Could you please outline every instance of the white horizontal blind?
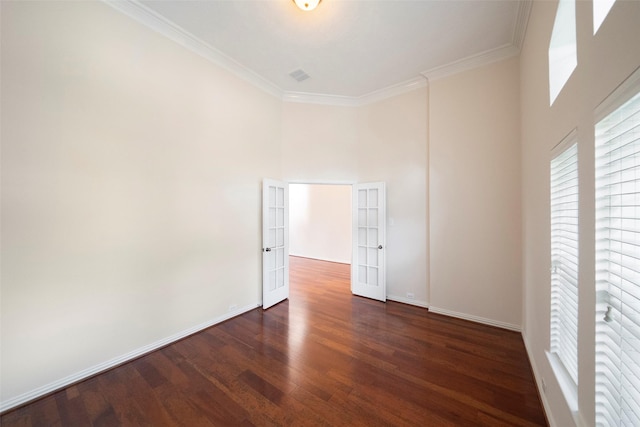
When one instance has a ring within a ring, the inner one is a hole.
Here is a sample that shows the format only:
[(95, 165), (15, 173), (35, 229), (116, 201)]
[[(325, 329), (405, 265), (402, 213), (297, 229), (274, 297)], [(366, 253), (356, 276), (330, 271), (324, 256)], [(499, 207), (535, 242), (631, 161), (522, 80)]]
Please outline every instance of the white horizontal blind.
[(596, 425), (611, 426), (640, 426), (640, 92), (596, 124), (596, 294)]
[(578, 316), (578, 148), (573, 136), (568, 142), (570, 146), (551, 160), (550, 192), (551, 196), (550, 206), (551, 214), (551, 308), (550, 351), (559, 358), (574, 384), (578, 382), (577, 350)]

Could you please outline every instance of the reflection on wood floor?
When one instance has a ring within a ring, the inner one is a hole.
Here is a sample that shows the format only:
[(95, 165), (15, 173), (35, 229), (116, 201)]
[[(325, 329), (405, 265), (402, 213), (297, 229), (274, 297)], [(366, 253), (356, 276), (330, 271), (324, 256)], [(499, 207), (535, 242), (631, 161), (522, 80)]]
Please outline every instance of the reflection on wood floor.
[(52, 425), (75, 426), (101, 425), (204, 426), (342, 425), (445, 426), (514, 426), (547, 425), (520, 334), (430, 313), (425, 309), (392, 302), (383, 303), (352, 296), (350, 292), (350, 265), (291, 257), (291, 298), (265, 311), (256, 309), (114, 369), (3, 415), (1, 425)]

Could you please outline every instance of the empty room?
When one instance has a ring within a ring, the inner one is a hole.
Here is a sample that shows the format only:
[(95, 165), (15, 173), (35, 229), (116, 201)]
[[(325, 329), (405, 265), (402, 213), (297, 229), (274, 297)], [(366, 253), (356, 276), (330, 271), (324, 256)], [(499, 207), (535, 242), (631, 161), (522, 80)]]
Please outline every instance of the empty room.
[(40, 1), (0, 0), (0, 425), (196, 425), (593, 426), (640, 426), (640, 0), (132, 0)]

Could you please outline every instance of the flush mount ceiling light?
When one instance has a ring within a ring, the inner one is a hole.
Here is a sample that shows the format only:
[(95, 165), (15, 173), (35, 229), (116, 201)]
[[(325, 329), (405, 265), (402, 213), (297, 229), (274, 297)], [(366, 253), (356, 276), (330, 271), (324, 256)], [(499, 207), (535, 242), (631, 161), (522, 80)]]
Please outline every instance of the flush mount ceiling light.
[(293, 0), (294, 3), (301, 9), (305, 11), (310, 11), (314, 9), (318, 6), (321, 1), (322, 0)]

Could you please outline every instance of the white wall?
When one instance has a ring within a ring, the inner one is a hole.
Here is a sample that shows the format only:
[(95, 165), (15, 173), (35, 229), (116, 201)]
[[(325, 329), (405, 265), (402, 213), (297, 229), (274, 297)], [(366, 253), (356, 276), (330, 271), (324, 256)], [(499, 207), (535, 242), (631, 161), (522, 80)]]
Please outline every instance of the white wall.
[(290, 211), (289, 215), (290, 231), (290, 251), (291, 255), (347, 264), (351, 264), (352, 246), (351, 185), (293, 184), (289, 184), (289, 193)]
[(283, 106), (282, 137), (282, 166), (285, 178), (290, 181), (296, 182), (351, 183), (357, 181), (358, 171), (358, 133), (357, 118), (358, 108), (348, 107), (325, 106), (285, 102)]
[(594, 312), (595, 308), (594, 247), (594, 109), (640, 65), (640, 2), (618, 0), (597, 34), (593, 36), (592, 21), (592, 2), (577, 1), (577, 32), (578, 66), (551, 108), (549, 104), (548, 67), (548, 48), (554, 21), (557, 2), (534, 2), (521, 55), (522, 179), (524, 312), (523, 321), (523, 333), (541, 390), (541, 381), (545, 380), (546, 388), (543, 398), (551, 424), (555, 426), (574, 426), (574, 420), (545, 355), (545, 350), (549, 350), (550, 278), (549, 165), (551, 149), (570, 132), (577, 127), (579, 166), (580, 202), (579, 231), (579, 339), (578, 420), (589, 426), (594, 425)]
[(283, 110), (282, 147), (283, 159), (282, 164), (284, 180), (303, 182), (362, 182), (385, 181), (387, 185), (387, 292), (390, 299), (405, 300), (407, 293), (414, 293), (412, 303), (426, 305), (428, 301), (427, 264), (427, 143), (427, 89), (424, 88), (361, 107), (344, 107), (303, 104), (285, 102)]
[(517, 57), (434, 81), (430, 84), (429, 115), (429, 170), (430, 194), (429, 205), (431, 238), (430, 301), (432, 310), (517, 329), (521, 326), (521, 260), (519, 107), (519, 78)]
[(248, 308), (261, 302), (261, 178), (280, 177), (281, 101), (262, 92), (100, 2), (2, 2), (2, 76), (2, 148), (1, 397), (3, 405), (99, 365), (196, 326), (228, 315), (229, 305)]
[[(424, 305), (429, 303), (428, 265), (429, 261), (427, 220), (428, 216), (427, 200), (428, 195), (427, 158), (427, 102), (428, 92), (425, 87), (411, 92), (361, 107), (358, 112), (358, 123), (359, 137), (357, 159), (359, 182), (385, 181), (387, 202), (387, 249), (386, 253), (387, 281), (387, 294), (390, 299)], [(408, 293), (414, 294), (414, 299), (406, 301)]]

